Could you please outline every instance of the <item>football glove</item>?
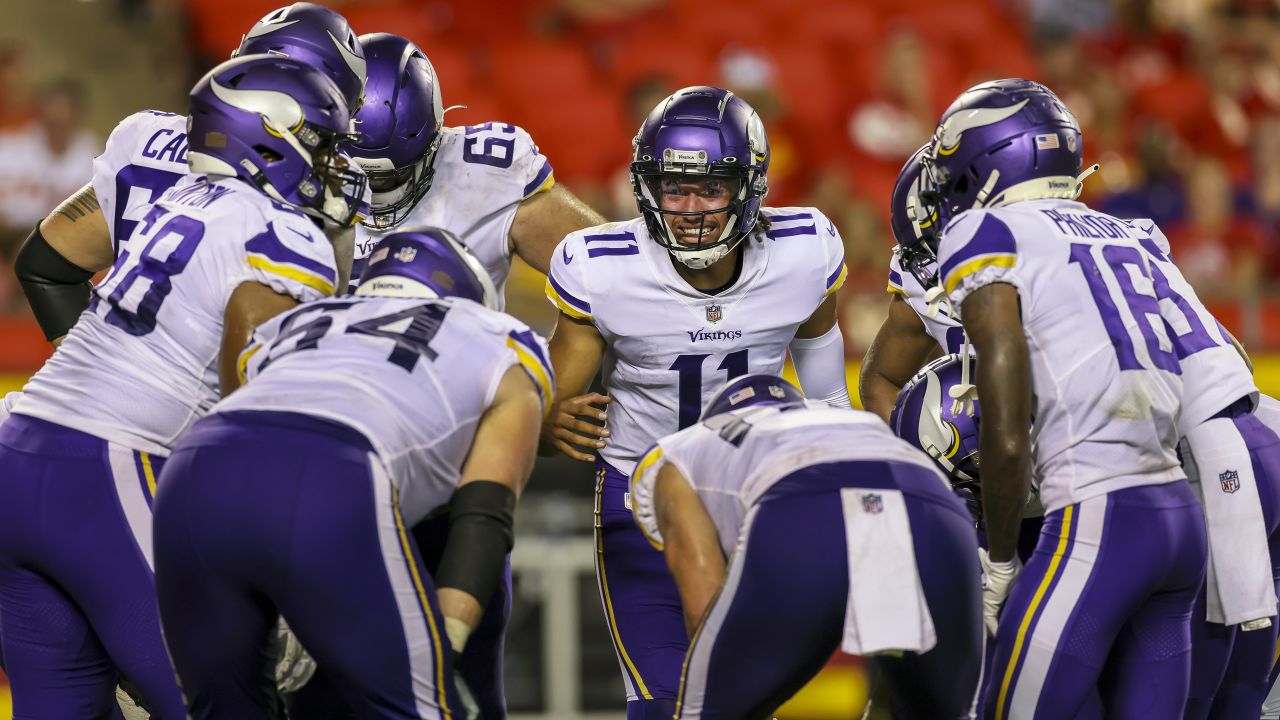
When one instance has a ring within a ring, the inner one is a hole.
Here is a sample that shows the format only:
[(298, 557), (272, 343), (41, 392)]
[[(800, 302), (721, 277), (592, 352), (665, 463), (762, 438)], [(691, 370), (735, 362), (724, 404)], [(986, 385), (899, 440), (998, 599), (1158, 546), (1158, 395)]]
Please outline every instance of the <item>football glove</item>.
[(1021, 561), (1016, 555), (1012, 560), (1005, 562), (994, 562), (990, 560), (987, 550), (979, 547), (979, 554), (983, 577), (983, 609), (984, 623), (989, 634), (995, 636), (998, 625), (1000, 611), (1007, 598), (1010, 588), (1023, 567)]

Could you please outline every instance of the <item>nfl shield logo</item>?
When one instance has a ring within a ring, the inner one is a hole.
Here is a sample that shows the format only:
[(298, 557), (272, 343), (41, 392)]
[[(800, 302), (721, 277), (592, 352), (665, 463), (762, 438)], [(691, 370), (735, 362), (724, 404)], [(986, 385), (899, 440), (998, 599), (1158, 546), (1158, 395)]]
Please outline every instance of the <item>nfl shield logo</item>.
[(1219, 475), (1220, 484), (1223, 491), (1230, 494), (1239, 490), (1240, 486), (1239, 477), (1237, 471), (1233, 470), (1228, 470)]
[(416, 256), (417, 248), (407, 247), (402, 247), (394, 255), (395, 259), (407, 263), (412, 261)]
[(705, 307), (706, 319), (707, 321), (714, 324), (720, 321), (722, 317), (722, 310), (720, 305), (716, 304), (712, 304)]
[(871, 514), (877, 514), (883, 511), (883, 505), (881, 495), (873, 493), (869, 493), (861, 496), (862, 505), (864, 512)]

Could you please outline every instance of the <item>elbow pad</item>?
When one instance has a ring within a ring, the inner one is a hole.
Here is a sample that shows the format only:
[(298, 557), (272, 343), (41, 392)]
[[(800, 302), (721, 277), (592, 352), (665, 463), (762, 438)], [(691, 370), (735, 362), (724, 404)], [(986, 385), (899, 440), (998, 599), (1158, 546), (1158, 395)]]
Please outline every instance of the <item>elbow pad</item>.
[(15, 261), (15, 272), (34, 315), (47, 340), (52, 340), (65, 335), (89, 304), (93, 273), (80, 268), (63, 257), (47, 243), (37, 225), (19, 251)]
[(514, 545), (513, 524), (516, 495), (508, 486), (492, 481), (475, 481), (462, 486), (455, 492), (451, 501), (448, 539), (435, 578), (437, 586), (453, 588), (471, 594), (484, 607), (502, 578), (506, 557)]

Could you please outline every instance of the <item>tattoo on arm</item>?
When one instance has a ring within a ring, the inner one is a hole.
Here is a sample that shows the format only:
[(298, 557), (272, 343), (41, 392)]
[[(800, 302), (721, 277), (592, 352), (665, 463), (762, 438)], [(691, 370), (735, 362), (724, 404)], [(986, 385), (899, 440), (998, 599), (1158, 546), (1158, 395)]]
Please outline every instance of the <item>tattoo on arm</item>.
[(101, 208), (95, 194), (92, 190), (84, 191), (83, 190), (71, 196), (56, 208), (54, 212), (67, 218), (70, 222), (74, 222), (95, 212)]

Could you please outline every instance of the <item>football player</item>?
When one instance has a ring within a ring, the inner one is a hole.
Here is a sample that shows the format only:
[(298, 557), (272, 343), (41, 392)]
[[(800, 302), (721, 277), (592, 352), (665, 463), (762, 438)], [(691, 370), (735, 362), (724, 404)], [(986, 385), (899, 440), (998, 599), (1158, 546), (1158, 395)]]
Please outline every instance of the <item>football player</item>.
[[(260, 679), (270, 672), (265, 653), (280, 614), (333, 678), (347, 702), (363, 718), (464, 718), (454, 691), (452, 665), (502, 578), (505, 559), (512, 546), (513, 510), (536, 456), (538, 427), (553, 388), (544, 342), (521, 323), (496, 311), (496, 291), (485, 270), (448, 231), (427, 228), (390, 234), (375, 247), (356, 296), (310, 302), (261, 327), (239, 361), (248, 383), (184, 436), (162, 474), (156, 508), (157, 585), (165, 636), (193, 718), (261, 717), (275, 697)], [(449, 527), (438, 570), (428, 573), (408, 528), (434, 512), (447, 512)]]
[(370, 214), (357, 231), (356, 266), (357, 271), (380, 236), (405, 223), (426, 224), (450, 229), (484, 265), (501, 294), (514, 254), (545, 275), (556, 244), (568, 233), (605, 222), (603, 218), (555, 180), (551, 164), (523, 128), (498, 122), (462, 127), (446, 127), (439, 79), (425, 54), (409, 40), (387, 32), (359, 36), (359, 41), (368, 64), (366, 103), (356, 115), (360, 136), (348, 149), (369, 176), (373, 194)]
[(1179, 425), (1183, 466), (1202, 501), (1210, 547), (1207, 577), (1192, 618), (1192, 678), (1185, 718), (1190, 719), (1252, 717), (1261, 706), (1269, 688), (1268, 675), (1275, 658), (1277, 601), (1274, 582), (1280, 575), (1280, 440), (1274, 428), (1254, 414), (1260, 398), (1245, 351), (1207, 309), (1172, 260), (1167, 237), (1150, 219), (1127, 222), (1146, 252), (1161, 312), (1173, 332), (1173, 349), (1182, 370), (1184, 389)]
[[(645, 540), (630, 516), (629, 478), (642, 453), (660, 437), (696, 423), (703, 403), (726, 380), (750, 373), (779, 373), (789, 348), (800, 380), (811, 397), (839, 407), (850, 406), (834, 294), (844, 281), (843, 243), (831, 221), (815, 208), (764, 208), (770, 154), (763, 124), (749, 104), (726, 89), (690, 86), (661, 101), (644, 122), (635, 139), (631, 178), (642, 218), (573, 232), (556, 248), (546, 290), (561, 315), (550, 343), (552, 362), (560, 379), (556, 403), (542, 433), (546, 443), (583, 462), (597, 459), (574, 445), (598, 450), (596, 496), (597, 574), (601, 597), (624, 678), (630, 719), (671, 717), (687, 642), (678, 593), (662, 557)], [(607, 397), (582, 395), (603, 364)], [(608, 420), (602, 428), (582, 417)], [(608, 414), (591, 401), (609, 402)]]
[[(190, 172), (187, 160), (189, 144), (186, 116), (146, 109), (124, 119), (109, 136), (103, 154), (94, 160), (92, 181), (48, 215), (31, 233), (16, 258), (15, 269), (33, 313), (48, 339), (57, 345), (90, 302), (90, 277), (112, 265), (118, 254), (120, 241), (129, 236), (160, 196)], [(353, 113), (363, 100), (364, 59), (356, 37), (342, 16), (326, 7), (300, 2), (273, 11), (253, 26), (233, 55), (265, 53), (294, 57), (323, 71), (338, 87), (347, 106)], [(339, 246), (340, 268), (339, 288), (345, 284), (353, 238), (333, 227), (328, 231)]]
[(271, 55), (249, 55), (214, 68), (191, 91), (190, 174), (164, 193), (123, 238), (111, 273), (94, 288), (91, 303), (55, 354), (31, 380), (0, 431), (0, 592), (4, 641), (17, 714), (34, 717), (106, 717), (114, 708), (116, 672), (135, 683), (156, 718), (186, 717), (159, 630), (152, 567), (151, 505), (158, 475), (176, 439), (222, 395), (237, 387), (236, 358), (255, 326), (298, 303), (332, 294), (338, 275), (332, 247), (310, 218), (317, 215), (341, 222), (354, 211), (363, 178), (343, 169), (336, 154), (352, 116), (332, 80), (302, 61)]
[[(467, 127), (446, 127), (439, 80), (427, 56), (408, 39), (389, 33), (363, 34), (358, 40), (368, 68), (364, 104), (356, 116), (360, 137), (346, 148), (367, 173), (373, 193), (369, 216), (357, 227), (354, 279), (381, 237), (406, 225), (429, 225), (449, 229), (484, 266), (498, 290), (500, 308), (513, 253), (539, 272), (546, 273), (554, 246), (568, 233), (605, 221), (555, 180), (550, 163), (521, 127), (495, 122)], [(503, 676), (503, 639), (511, 605), (509, 571), (459, 664), (483, 717), (498, 719), (506, 716)], [(308, 717), (345, 717), (332, 680), (322, 667), (314, 680), (289, 699), (294, 713)], [(436, 548), (446, 529), (444, 518), (434, 518), (412, 530), (421, 547)], [(430, 549), (424, 557), (430, 570), (438, 560), (438, 554)]]
[(823, 667), (837, 648), (854, 655), (871, 656), (891, 689), (894, 718), (970, 718), (980, 679), (983, 636), (977, 545), (967, 510), (926, 456), (893, 435), (875, 415), (806, 400), (799, 390), (778, 376), (748, 375), (732, 381), (711, 399), (698, 423), (661, 439), (639, 462), (631, 483), (635, 520), (652, 544), (663, 552), (678, 587), (691, 644), (682, 674), (675, 718), (767, 718)]
[[(962, 94), (943, 115), (923, 162), (944, 224), (938, 256), (940, 280), (977, 354), (976, 391), (983, 413), (979, 434), (988, 550), (982, 551), (986, 624), (995, 634), (995, 656), (984, 699), (988, 718), (1074, 718), (1083, 715), (1180, 717), (1190, 678), (1190, 614), (1205, 573), (1207, 539), (1196, 496), (1187, 483), (1176, 453), (1182, 382), (1171, 331), (1161, 317), (1151, 267), (1136, 229), (1075, 202), (1083, 157), (1079, 125), (1060, 100), (1041, 84), (1023, 80), (1001, 80), (978, 85)], [(1033, 476), (1048, 514), (1038, 546), (1024, 570), (1016, 555), (1020, 520)], [(1035, 450), (1028, 426), (1035, 419)]]

